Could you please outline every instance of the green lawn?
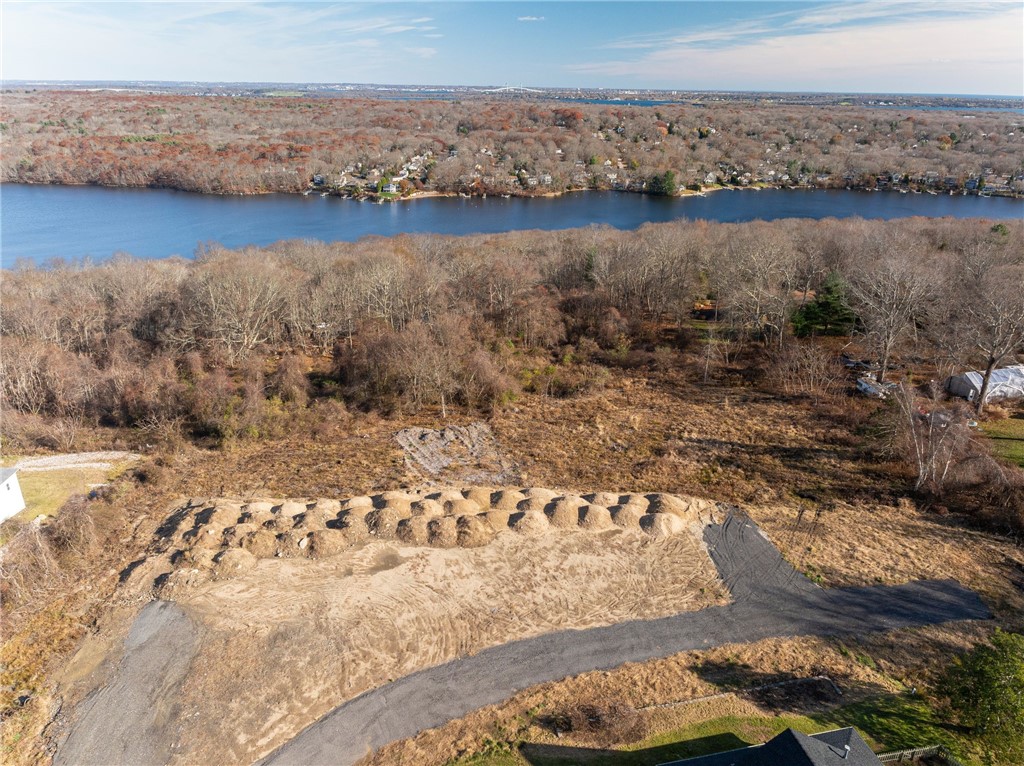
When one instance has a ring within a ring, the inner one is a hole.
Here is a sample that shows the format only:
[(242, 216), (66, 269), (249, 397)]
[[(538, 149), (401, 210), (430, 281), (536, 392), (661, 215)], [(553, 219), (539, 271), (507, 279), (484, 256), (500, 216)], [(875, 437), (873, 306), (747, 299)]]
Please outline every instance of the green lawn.
[(77, 494), (87, 494), (91, 485), (106, 483), (109, 472), (100, 469), (69, 468), (60, 470), (27, 472), (19, 470), (18, 479), (27, 507), (14, 518), (30, 520), (41, 514), (54, 515), (71, 496)]
[(985, 422), (981, 426), (982, 431), (989, 437), (994, 453), (1000, 457), (1024, 467), (1024, 415), (1000, 420), (993, 420)]
[(620, 750), (589, 749), (547, 744), (524, 744), (518, 752), (514, 746), (494, 742), (484, 752), (452, 762), (452, 766), (570, 766), (576, 764), (591, 766), (650, 766), (672, 760), (720, 752), (766, 741), (787, 728), (812, 733), (850, 726), (855, 726), (877, 752), (944, 744), (967, 764), (981, 764), (978, 755), (965, 735), (940, 721), (922, 698), (907, 694), (876, 697), (819, 714), (744, 717), (726, 716), (660, 733)]

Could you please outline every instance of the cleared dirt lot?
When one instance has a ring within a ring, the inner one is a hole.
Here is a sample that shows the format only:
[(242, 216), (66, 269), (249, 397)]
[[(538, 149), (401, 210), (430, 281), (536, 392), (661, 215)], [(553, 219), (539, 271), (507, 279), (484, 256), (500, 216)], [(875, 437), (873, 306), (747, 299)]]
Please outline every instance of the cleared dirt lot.
[[(396, 537), (397, 521), (386, 513), (405, 504), (407, 521), (417, 502), (395, 492), (346, 502), (214, 501), (181, 506), (162, 527), (166, 548), (126, 572), (126, 587), (172, 599), (195, 623), (201, 640), (177, 702), (173, 762), (248, 762), (270, 752), (343, 701), (395, 679), (501, 643), (565, 629), (601, 626), (633, 619), (661, 617), (725, 602), (728, 597), (699, 535), (704, 526), (691, 506), (664, 496), (636, 496), (615, 511), (622, 527), (590, 500), (610, 503), (625, 496), (568, 496), (536, 490), (529, 496), (474, 488), (461, 494), (494, 499), (485, 515), (495, 515), (507, 525), (484, 544), (468, 547), (428, 537), (414, 545)], [(254, 549), (258, 558), (239, 545), (235, 529), (251, 523), (217, 524), (218, 515), (239, 518), (266, 513), (266, 522), (290, 547)], [(300, 548), (281, 526), (308, 528), (316, 509), (329, 507), (337, 514), (307, 533), (314, 542)], [(337, 532), (344, 547), (328, 557), (306, 557), (323, 531)], [(546, 511), (499, 510), (513, 503)], [(446, 503), (465, 511), (451, 490)], [(235, 541), (233, 546), (214, 545), (212, 538)], [(691, 516), (686, 523), (668, 507)], [(387, 533), (382, 528), (383, 518), (392, 518)], [(650, 516), (646, 531), (637, 520)], [(386, 540), (368, 532), (375, 527)]]

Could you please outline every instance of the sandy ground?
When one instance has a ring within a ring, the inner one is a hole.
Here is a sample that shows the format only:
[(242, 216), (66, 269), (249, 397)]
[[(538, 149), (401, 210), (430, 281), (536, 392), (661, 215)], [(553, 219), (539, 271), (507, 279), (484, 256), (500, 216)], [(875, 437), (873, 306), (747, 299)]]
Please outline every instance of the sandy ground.
[[(412, 673), (505, 642), (559, 630), (607, 625), (630, 619), (659, 617), (726, 602), (727, 595), (701, 541), (689, 530), (659, 538), (634, 529), (562, 529), (545, 525), (545, 531), (527, 535), (507, 529), (479, 548), (437, 548), (374, 538), (326, 558), (262, 557), (243, 572), (189, 584), (190, 568), (176, 568), (173, 586), (163, 588), (196, 623), (203, 638), (181, 693), (180, 743), (187, 743), (172, 762), (249, 762), (270, 752), (339, 704), (371, 688)], [(159, 556), (131, 576), (141, 582), (158, 570)]]

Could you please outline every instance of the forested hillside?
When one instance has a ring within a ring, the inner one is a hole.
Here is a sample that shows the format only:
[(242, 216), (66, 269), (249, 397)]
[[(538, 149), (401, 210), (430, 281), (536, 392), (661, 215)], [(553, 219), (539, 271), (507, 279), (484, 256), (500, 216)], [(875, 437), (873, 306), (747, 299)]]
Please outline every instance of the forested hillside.
[(902, 110), (856, 106), (823, 107), (716, 103), (705, 107), (674, 105), (643, 107), (521, 100), (391, 101), (369, 99), (199, 96), (67, 91), (7, 92), (0, 107), (3, 140), (2, 177), (4, 181), (172, 188), (209, 193), (298, 192), (313, 188), (354, 196), (376, 192), (392, 181), (397, 192), (537, 194), (591, 188), (670, 193), (719, 185), (844, 187), (1019, 194), (1024, 190), (1024, 121), (1019, 113)]

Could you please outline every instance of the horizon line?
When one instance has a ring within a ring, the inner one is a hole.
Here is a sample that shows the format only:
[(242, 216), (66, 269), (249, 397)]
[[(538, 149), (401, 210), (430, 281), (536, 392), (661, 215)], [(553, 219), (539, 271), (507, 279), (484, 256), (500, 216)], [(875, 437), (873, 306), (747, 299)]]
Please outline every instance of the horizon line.
[[(256, 80), (251, 81), (209, 80), (103, 79), (13, 79), (0, 78), (0, 89), (16, 84), (96, 84), (151, 85), (256, 86), (341, 86), (434, 89), (454, 88), (471, 90), (503, 87), (507, 84), (483, 84), (471, 85), (446, 83), (440, 84), (369, 82), (308, 81), (278, 81)], [(666, 93), (751, 94), (784, 95), (877, 96), (917, 96), (955, 98), (980, 98), (1024, 101), (1024, 95), (1018, 94), (949, 93), (865, 91), (841, 90), (842, 91), (737, 89), (691, 88), (656, 88), (643, 86), (621, 87), (610, 86), (546, 85), (522, 84), (514, 87), (544, 88), (559, 91), (584, 90), (590, 91)]]

